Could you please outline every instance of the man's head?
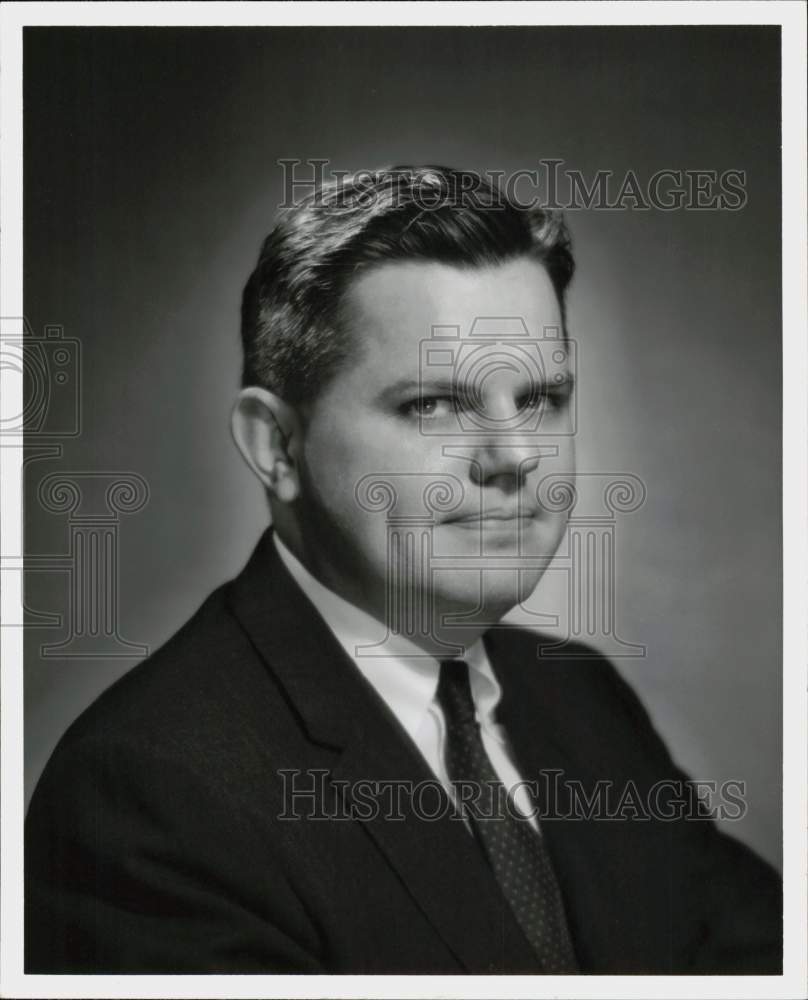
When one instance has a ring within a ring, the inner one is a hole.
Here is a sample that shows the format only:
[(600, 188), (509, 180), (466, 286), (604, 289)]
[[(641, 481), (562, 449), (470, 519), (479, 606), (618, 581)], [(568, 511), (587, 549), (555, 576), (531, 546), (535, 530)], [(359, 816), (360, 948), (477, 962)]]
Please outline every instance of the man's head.
[[(445, 610), (473, 609), (483, 589), (490, 612), (500, 616), (531, 590), (541, 575), (540, 560), (553, 554), (563, 531), (563, 516), (537, 509), (538, 480), (550, 473), (571, 471), (573, 461), (570, 410), (572, 376), (564, 349), (565, 292), (574, 270), (568, 235), (559, 213), (517, 208), (477, 175), (434, 167), (389, 169), (348, 178), (315, 193), (283, 216), (266, 240), (242, 300), (243, 388), (234, 416), (234, 435), (250, 466), (267, 488), (278, 533), (322, 582), (379, 616), (397, 570), (392, 569), (388, 518), (432, 517), (431, 554), (447, 561), (429, 577), (430, 592)], [(506, 570), (481, 572), (482, 559), (516, 553), (537, 556), (535, 570)], [(373, 510), (373, 477), (395, 496), (393, 509)]]

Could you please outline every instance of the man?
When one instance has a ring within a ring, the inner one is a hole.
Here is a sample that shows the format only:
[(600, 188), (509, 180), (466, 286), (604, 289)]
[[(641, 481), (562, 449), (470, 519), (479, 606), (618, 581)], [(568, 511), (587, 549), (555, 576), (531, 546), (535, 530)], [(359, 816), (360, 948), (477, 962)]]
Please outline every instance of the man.
[(235, 441), (267, 492), (273, 522), (240, 577), (214, 593), (169, 644), (110, 688), (69, 730), (45, 770), (27, 819), (26, 955), (29, 972), (676, 973), (776, 973), (781, 963), (780, 886), (771, 868), (701, 815), (689, 790), (651, 816), (605, 817), (576, 807), (572, 791), (608, 784), (648, 799), (663, 789), (688, 789), (638, 701), (610, 664), (583, 646), (554, 657), (533, 633), (495, 626), (534, 588), (566, 529), (563, 505), (541, 502), (548, 483), (565, 483), (573, 469), (573, 368), (565, 330), (565, 294), (574, 269), (567, 232), (557, 213), (519, 210), (474, 175), (436, 168), (409, 168), (356, 176), (325, 188), (285, 215), (265, 242), (243, 300), (244, 385), (232, 417)]

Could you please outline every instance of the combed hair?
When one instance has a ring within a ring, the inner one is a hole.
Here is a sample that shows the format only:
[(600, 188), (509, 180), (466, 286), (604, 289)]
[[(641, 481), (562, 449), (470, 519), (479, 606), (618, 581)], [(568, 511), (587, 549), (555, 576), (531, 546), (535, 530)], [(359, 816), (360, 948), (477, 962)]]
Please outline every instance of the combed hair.
[(313, 400), (350, 356), (350, 343), (339, 319), (340, 302), (350, 280), (375, 265), (395, 261), (436, 261), (464, 268), (498, 264), (523, 255), (543, 263), (556, 291), (563, 318), (565, 311), (565, 293), (574, 269), (570, 238), (561, 212), (516, 206), (505, 198), (501, 190), (479, 174), (436, 166), (410, 167), (405, 166), (360, 173), (321, 186), (293, 207), (285, 210), (263, 243), (256, 267), (245, 286), (242, 304), (241, 329), (244, 356), (242, 385), (266, 387), (294, 405)]

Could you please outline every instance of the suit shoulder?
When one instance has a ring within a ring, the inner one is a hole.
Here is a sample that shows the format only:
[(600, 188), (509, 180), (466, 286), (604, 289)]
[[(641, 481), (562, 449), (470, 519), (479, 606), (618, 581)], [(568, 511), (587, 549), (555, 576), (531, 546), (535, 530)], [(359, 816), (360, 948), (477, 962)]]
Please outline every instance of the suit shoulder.
[(554, 679), (567, 684), (579, 682), (606, 681), (619, 676), (611, 661), (602, 653), (593, 647), (578, 641), (565, 641), (562, 646), (556, 637), (521, 627), (494, 630), (487, 635), (486, 644), (499, 668), (506, 673), (518, 673), (524, 676), (541, 676), (544, 683)]
[(228, 583), (213, 592), (190, 619), (162, 646), (145, 660), (127, 672), (99, 695), (81, 714), (62, 737), (56, 752), (63, 754), (86, 745), (164, 744), (175, 743), (185, 738), (198, 739), (201, 733), (219, 731), (233, 715), (234, 702), (250, 702), (256, 688), (267, 687), (267, 675), (259, 658), (227, 604)]
[(576, 641), (566, 641), (562, 648), (555, 637), (521, 628), (500, 631), (487, 640), (497, 672), (505, 688), (524, 693), (528, 700), (538, 700), (552, 707), (559, 716), (586, 720), (591, 729), (611, 734), (616, 740), (622, 737), (629, 742), (645, 741), (657, 751), (662, 752), (663, 747), (647, 710), (629, 682), (625, 679), (609, 658), (595, 648)]

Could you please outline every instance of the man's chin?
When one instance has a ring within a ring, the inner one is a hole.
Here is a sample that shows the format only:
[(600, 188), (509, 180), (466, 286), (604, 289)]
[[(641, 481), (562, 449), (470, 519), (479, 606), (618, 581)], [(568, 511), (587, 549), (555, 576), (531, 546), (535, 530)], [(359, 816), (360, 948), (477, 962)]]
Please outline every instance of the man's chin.
[(434, 578), (434, 605), (442, 616), (445, 624), (477, 624), (486, 628), (496, 624), (510, 611), (530, 596), (541, 578), (541, 571), (520, 571), (512, 569), (457, 569), (436, 572)]

